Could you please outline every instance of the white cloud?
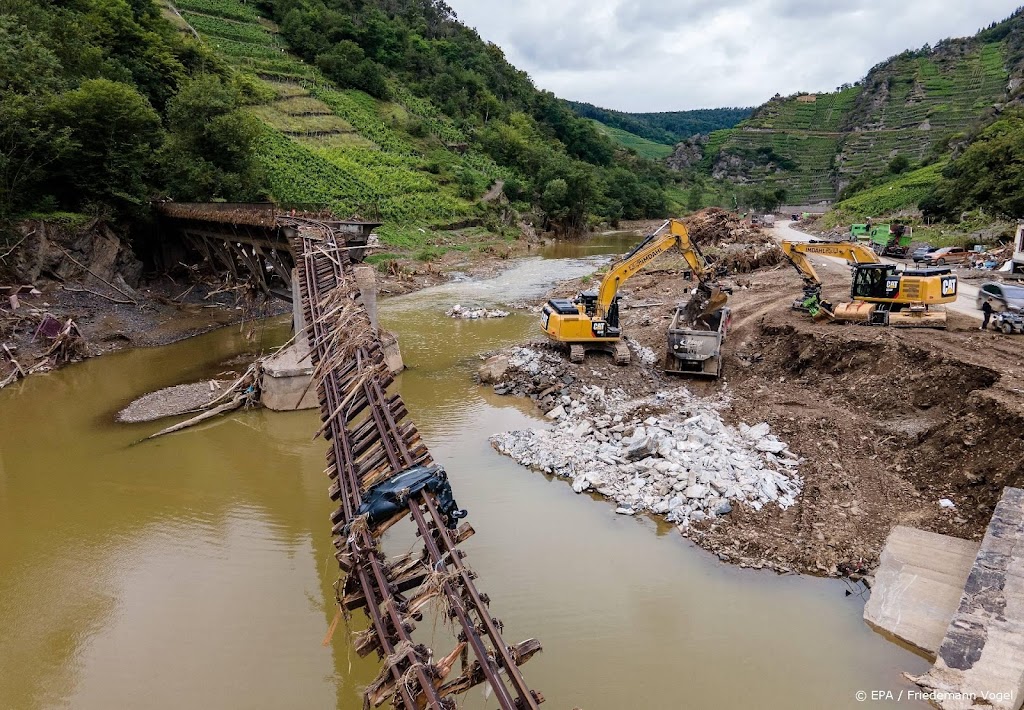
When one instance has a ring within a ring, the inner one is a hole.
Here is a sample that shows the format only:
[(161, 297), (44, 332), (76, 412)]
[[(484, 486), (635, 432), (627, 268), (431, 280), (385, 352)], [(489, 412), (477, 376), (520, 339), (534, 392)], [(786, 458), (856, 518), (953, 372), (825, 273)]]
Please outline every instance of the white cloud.
[(500, 45), (511, 62), (531, 75), (537, 85), (562, 97), (627, 111), (665, 111), (718, 106), (759, 105), (777, 92), (785, 95), (799, 91), (824, 91), (861, 78), (870, 67), (892, 55), (949, 37), (973, 35), (981, 27), (1009, 16), (1020, 0), (849, 0), (547, 0), (496, 2), (491, 0), (447, 0), (463, 22), (476, 28), (484, 39)]

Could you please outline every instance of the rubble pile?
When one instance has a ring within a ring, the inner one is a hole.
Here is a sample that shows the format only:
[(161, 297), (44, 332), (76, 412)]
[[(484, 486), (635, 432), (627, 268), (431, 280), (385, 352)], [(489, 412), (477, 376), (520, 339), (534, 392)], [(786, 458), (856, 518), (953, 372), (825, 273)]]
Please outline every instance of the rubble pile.
[(691, 237), (702, 247), (721, 246), (731, 244), (754, 245), (772, 245), (774, 241), (771, 236), (759, 228), (741, 219), (735, 214), (719, 208), (707, 208), (687, 217), (683, 220)]
[(723, 266), (731, 273), (747, 273), (783, 262), (783, 254), (772, 236), (734, 214), (718, 208), (708, 208), (688, 217), (684, 221), (691, 237), (716, 263)]
[[(578, 378), (572, 374), (565, 358), (557, 352), (552, 350), (543, 351), (524, 347), (517, 347), (510, 350), (507, 355), (499, 355), (486, 361), (479, 374), (482, 382), (495, 382), (494, 390), (497, 394), (524, 397), (530, 397), (542, 411), (548, 411), (556, 406), (556, 401), (570, 393), (570, 387), (576, 384)], [(502, 361), (497, 371), (493, 369), (496, 360)], [(489, 364), (491, 366), (489, 376), (484, 376)]]
[[(771, 503), (784, 509), (794, 504), (803, 482), (797, 471), (801, 460), (770, 432), (769, 425), (731, 427), (723, 422), (718, 410), (724, 402), (697, 398), (683, 387), (632, 400), (620, 389), (607, 390), (597, 385), (572, 386), (564, 383), (547, 386), (541, 401), (550, 404), (546, 416), (556, 424), (553, 429), (506, 432), (491, 437), (492, 445), (500, 452), (533, 469), (569, 478), (576, 493), (592, 490), (616, 502), (618, 513), (629, 515), (646, 512), (662, 515), (685, 531), (690, 524), (729, 514), (737, 503), (758, 510)], [(495, 390), (530, 394), (530, 386), (515, 376), (518, 371), (536, 378), (554, 355), (517, 347), (508, 357), (511, 389), (500, 383)]]
[(447, 316), (452, 318), (467, 319), (479, 319), (502, 318), (509, 316), (509, 312), (497, 309), (475, 308), (465, 308), (458, 303), (446, 312)]

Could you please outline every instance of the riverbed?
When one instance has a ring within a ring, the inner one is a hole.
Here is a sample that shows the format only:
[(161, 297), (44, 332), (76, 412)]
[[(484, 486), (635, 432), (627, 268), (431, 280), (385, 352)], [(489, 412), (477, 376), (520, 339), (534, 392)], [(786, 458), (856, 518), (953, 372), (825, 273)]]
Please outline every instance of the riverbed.
[[(117, 425), (113, 417), (126, 403), (155, 388), (215, 376), (231, 358), (287, 340), (286, 324), (275, 321), (247, 341), (236, 326), (171, 346), (113, 354), (22, 382), (0, 393), (0, 708), (317, 708), (360, 709), (358, 690), (376, 676), (378, 662), (354, 655), (343, 624), (327, 647), (321, 644), (332, 617), (337, 566), (332, 556), (323, 442), (310, 440), (320, 421), (316, 413), (243, 412), (164, 439), (138, 443), (165, 424)], [(536, 635), (546, 649), (523, 669), (530, 684), (544, 693), (551, 708), (854, 708), (857, 691), (910, 689), (900, 672), (923, 672), (928, 663), (870, 631), (863, 623), (860, 591), (841, 581), (775, 574), (727, 566), (682, 538), (672, 526), (614, 514), (614, 507), (520, 466), (491, 450), (486, 438), (497, 432), (544, 425), (528, 402), (498, 396), (471, 381), (481, 354), (527, 339), (537, 330), (537, 314), (517, 311), (505, 319), (466, 322), (443, 316), (452, 304), (492, 306), (536, 298), (556, 282), (589, 274), (623, 243), (595, 251), (594, 245), (516, 261), (496, 279), (452, 283), (382, 302), (381, 321), (399, 335), (408, 369), (396, 383), (435, 459), (444, 464), (477, 535), (463, 545), (510, 643)], [(474, 691), (465, 708), (495, 707)]]

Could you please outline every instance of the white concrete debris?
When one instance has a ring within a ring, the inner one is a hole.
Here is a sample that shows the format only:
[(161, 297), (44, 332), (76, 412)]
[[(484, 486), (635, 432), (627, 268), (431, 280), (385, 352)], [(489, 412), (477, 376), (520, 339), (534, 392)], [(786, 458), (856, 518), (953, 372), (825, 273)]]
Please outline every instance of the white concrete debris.
[(509, 316), (509, 312), (497, 309), (475, 308), (477, 309), (463, 308), (460, 304), (456, 304), (449, 310), (445, 313), (448, 317), (464, 319), (476, 319), (503, 318)]
[[(758, 510), (769, 504), (785, 509), (794, 504), (804, 482), (797, 472), (802, 460), (771, 432), (768, 424), (731, 426), (724, 423), (718, 411), (726, 402), (699, 398), (682, 388), (629, 402), (621, 389), (608, 392), (597, 386), (586, 386), (572, 398), (563, 396), (563, 402), (546, 414), (555, 428), (507, 432), (490, 437), (494, 448), (530, 468), (569, 478), (576, 493), (592, 490), (617, 503), (616, 513), (627, 515), (646, 512), (664, 516), (685, 531), (689, 524), (729, 514), (737, 503)], [(511, 351), (510, 364), (528, 370), (541, 367), (541, 354), (521, 348)], [(640, 419), (632, 413), (644, 408), (666, 410), (671, 413)]]
[(648, 366), (656, 364), (659, 360), (658, 356), (649, 348), (631, 339), (627, 339), (626, 341), (629, 348), (636, 356), (639, 362)]

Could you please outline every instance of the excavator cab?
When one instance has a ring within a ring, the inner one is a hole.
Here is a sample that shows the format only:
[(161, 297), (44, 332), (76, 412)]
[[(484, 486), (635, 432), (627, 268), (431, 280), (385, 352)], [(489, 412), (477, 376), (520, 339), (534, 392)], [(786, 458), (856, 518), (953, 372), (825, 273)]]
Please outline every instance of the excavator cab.
[(880, 263), (856, 264), (851, 293), (852, 299), (892, 299), (899, 290), (900, 280), (895, 265)]
[(584, 306), (584, 311), (587, 316), (592, 317), (596, 316), (598, 296), (598, 292), (594, 290), (590, 290), (579, 293), (575, 302)]

